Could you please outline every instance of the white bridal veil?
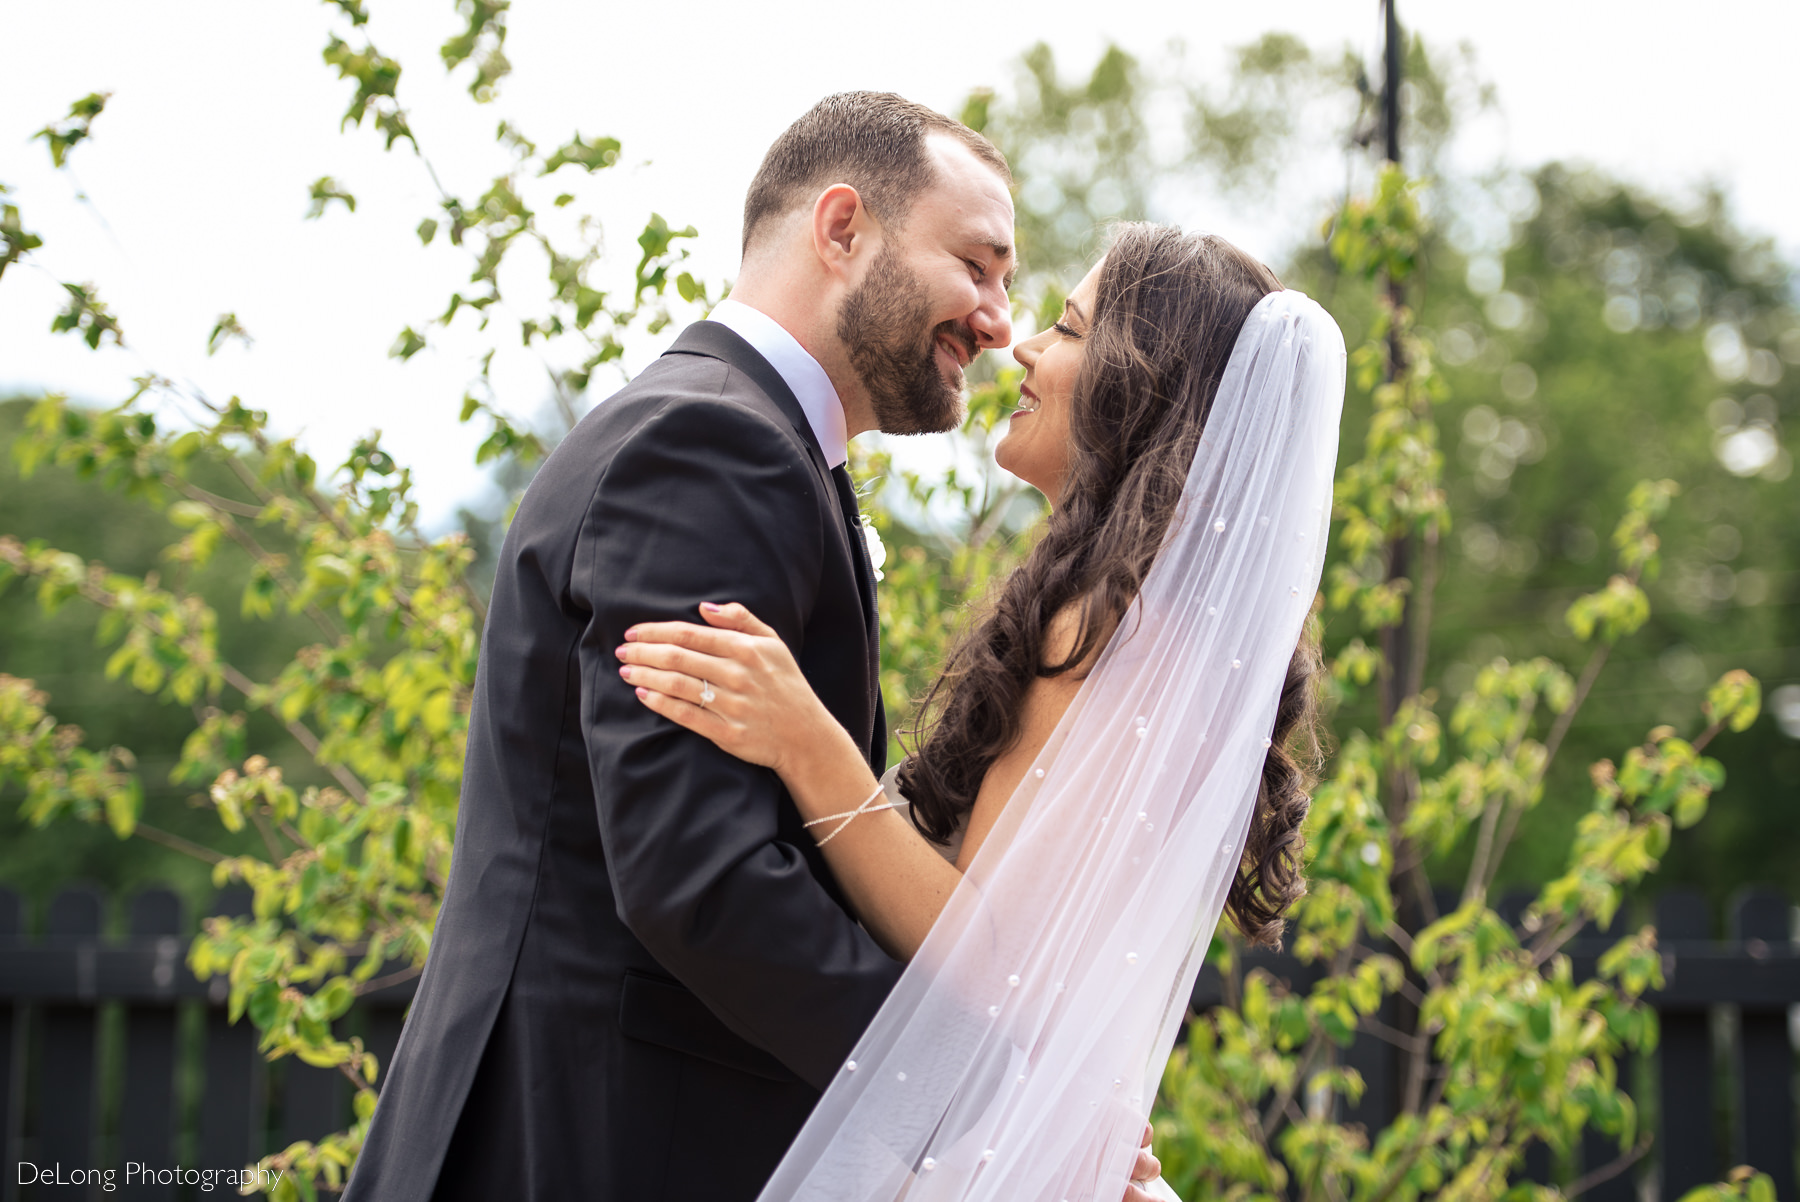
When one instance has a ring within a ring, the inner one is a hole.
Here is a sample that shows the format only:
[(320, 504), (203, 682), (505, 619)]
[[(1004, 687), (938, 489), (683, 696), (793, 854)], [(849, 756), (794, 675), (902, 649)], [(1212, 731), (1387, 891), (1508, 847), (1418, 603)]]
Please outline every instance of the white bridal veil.
[(1338, 327), (1317, 303), (1292, 290), (1271, 293), (1252, 310), (1235, 344), (1166, 543), (1133, 606), (890, 997), (832, 1084), (760, 1197), (841, 1202), (1117, 1202), (1168, 1055), (1240, 858), (1285, 675), (1321, 576), (1344, 387), (1345, 349)]

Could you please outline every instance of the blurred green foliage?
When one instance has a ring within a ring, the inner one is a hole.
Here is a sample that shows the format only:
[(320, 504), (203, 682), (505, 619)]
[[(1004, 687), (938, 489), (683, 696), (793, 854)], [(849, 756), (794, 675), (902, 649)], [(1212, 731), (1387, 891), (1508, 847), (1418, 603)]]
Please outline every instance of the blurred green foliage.
[[(252, 845), (245, 837), (223, 839), (209, 806), (191, 805), (196, 789), (168, 779), (195, 718), (190, 710), (162, 705), (120, 685), (104, 671), (112, 650), (95, 637), (94, 614), (84, 606), (66, 606), (48, 614), (30, 589), (0, 590), (0, 672), (31, 680), (52, 698), (58, 718), (85, 732), (87, 747), (129, 747), (144, 794), (144, 806), (170, 834), (198, 845), (246, 852)], [(235, 594), (242, 585), (224, 563), (197, 569), (165, 562), (158, 553), (181, 533), (162, 513), (99, 488), (65, 467), (45, 467), (26, 479), (10, 450), (24, 427), (30, 401), (0, 401), (0, 497), (0, 528), (30, 532), (45, 543), (135, 577), (187, 573), (192, 590), (209, 599), (220, 616), (220, 642), (230, 656), (260, 677), (281, 665), (280, 645), (300, 645), (291, 619), (279, 621), (274, 639), (267, 625), (240, 619)], [(195, 914), (211, 899), (210, 868), (192, 856), (147, 840), (121, 841), (105, 826), (60, 822), (36, 828), (9, 791), (0, 807), (0, 880), (35, 903), (30, 910), (41, 915), (52, 892), (75, 879), (102, 882), (117, 895), (155, 884), (175, 885)], [(285, 732), (265, 718), (254, 723), (256, 743), (286, 757), (290, 749)]]

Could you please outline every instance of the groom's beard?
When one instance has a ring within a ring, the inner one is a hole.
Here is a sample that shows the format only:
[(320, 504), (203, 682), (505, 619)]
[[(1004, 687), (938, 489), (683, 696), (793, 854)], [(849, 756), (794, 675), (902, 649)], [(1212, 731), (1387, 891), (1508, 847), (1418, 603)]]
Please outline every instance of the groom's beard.
[[(935, 353), (939, 335), (953, 339), (973, 357), (978, 347), (971, 331), (959, 322), (946, 322), (928, 329), (929, 305), (925, 288), (889, 245), (880, 252), (861, 285), (846, 298), (840, 310), (837, 333), (846, 348), (853, 368), (867, 391), (879, 430), (892, 434), (940, 433), (960, 427), (965, 411), (961, 387), (946, 380)], [(916, 332), (925, 329), (922, 347)]]

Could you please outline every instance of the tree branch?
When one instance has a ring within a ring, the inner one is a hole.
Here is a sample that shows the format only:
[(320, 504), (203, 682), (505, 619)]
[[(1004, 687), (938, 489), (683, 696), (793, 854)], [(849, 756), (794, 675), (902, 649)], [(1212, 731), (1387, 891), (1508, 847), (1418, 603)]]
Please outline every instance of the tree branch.
[(231, 499), (209, 491), (172, 472), (163, 472), (164, 482), (179, 489), (191, 499), (207, 505), (218, 511), (252, 519), (261, 518), (264, 508)]
[[(1427, 1124), (1421, 1120), (1407, 1146), (1400, 1154), (1398, 1161), (1378, 1192), (1368, 1197), (1366, 1202), (1386, 1202), (1403, 1183), (1422, 1150), (1427, 1130)], [(1447, 1086), (1448, 1073), (1441, 1075), (1430, 1100), (1418, 1113), (1426, 1113), (1440, 1103)]]
[(1725, 728), (1725, 722), (1721, 720), (1715, 722), (1709, 726), (1694, 740), (1692, 745), (1696, 753), (1701, 752)]
[(1408, 607), (1416, 607), (1409, 617), (1413, 624), (1411, 644), (1405, 684), (1407, 697), (1418, 696), (1423, 690), (1428, 655), (1439, 554), (1439, 538), (1436, 522), (1431, 522), (1423, 532), (1418, 586)]
[[(278, 719), (308, 754), (318, 761), (321, 744), (317, 736), (299, 720), (288, 720), (276, 714)], [(357, 778), (341, 765), (320, 763), (351, 796), (360, 803), (367, 802), (367, 790)], [(221, 664), (225, 681), (248, 699), (254, 700), (254, 692), (261, 687), (230, 664)]]
[[(232, 665), (216, 658), (216, 650), (210, 656), (222, 679), (254, 704), (263, 705), (255, 696), (261, 687)], [(9, 537), (0, 537), (0, 560), (21, 576), (38, 575), (21, 545)], [(117, 609), (118, 597), (96, 581), (91, 570), (75, 587), (77, 592), (92, 603), (108, 609)], [(320, 763), (359, 804), (367, 801), (367, 790), (357, 778), (342, 766)], [(317, 736), (298, 720), (281, 719), (285, 727), (307, 752), (317, 760), (321, 744)], [(154, 616), (140, 613), (132, 616), (161, 637), (181, 640)]]
[(274, 831), (269, 824), (267, 817), (253, 808), (248, 814), (264, 841), (272, 865), (279, 865), (286, 857), (279, 847)]
[[(258, 563), (265, 568), (281, 590), (291, 599), (297, 596), (297, 589), (285, 573), (279, 570), (276, 557), (269, 552), (230, 515), (245, 509), (252, 516), (260, 516), (261, 510), (233, 502), (208, 492), (173, 474), (165, 474), (165, 481), (180, 489), (191, 499), (214, 508), (219, 515), (220, 527)], [(341, 638), (342, 631), (315, 603), (306, 606), (306, 613), (328, 638)], [(237, 507), (228, 510), (225, 506)]]
[(1609, 1163), (1578, 1178), (1562, 1191), (1564, 1199), (1572, 1198), (1621, 1174), (1646, 1155), (1653, 1143), (1653, 1137), (1646, 1133), (1632, 1150)]
[(1391, 1026), (1372, 1016), (1361, 1016), (1358, 1027), (1398, 1048), (1420, 1057), (1429, 1050), (1429, 1037), (1422, 1034), (1409, 1034)]
[(1262, 1117), (1261, 1126), (1265, 1143), (1274, 1133), (1278, 1124), (1278, 1119), (1286, 1115), (1298, 1090), (1302, 1087), (1307, 1073), (1318, 1053), (1325, 1044), (1323, 1032), (1315, 1034), (1306, 1047), (1287, 1088), (1274, 1098)]
[(179, 836), (139, 822), (134, 827), (133, 833), (148, 840), (197, 859), (213, 864), (218, 864), (230, 858), (209, 848), (191, 842)]
[[(1579, 678), (1571, 702), (1557, 718), (1546, 739), (1543, 763), (1528, 788), (1534, 791), (1544, 781), (1577, 715), (1581, 710), (1609, 657), (1614, 644), (1603, 642), (1592, 653)], [(1490, 887), (1515, 834), (1525, 808), (1522, 803), (1507, 813), (1482, 887), (1484, 894)], [(1641, 567), (1629, 573), (1628, 580), (1635, 586), (1641, 575)]]
[(423, 965), (416, 965), (358, 984), (355, 988), (355, 993), (359, 997), (412, 980), (420, 976), (423, 970)]

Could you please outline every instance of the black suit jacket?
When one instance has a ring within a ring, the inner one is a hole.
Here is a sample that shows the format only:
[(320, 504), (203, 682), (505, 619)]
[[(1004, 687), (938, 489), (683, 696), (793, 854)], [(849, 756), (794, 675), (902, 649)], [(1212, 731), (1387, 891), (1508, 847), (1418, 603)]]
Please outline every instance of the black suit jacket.
[(779, 780), (646, 710), (619, 676), (614, 651), (633, 622), (696, 618), (701, 600), (739, 600), (782, 634), (820, 698), (882, 768), (886, 736), (878, 691), (873, 577), (844, 474), (828, 470), (795, 397), (768, 362), (728, 328), (706, 321), (689, 328), (666, 355), (587, 416), (550, 456), (526, 493), (505, 539), (477, 674), (453, 865), (429, 960), (344, 1202), (422, 1202), (426, 1199), (751, 1200), (901, 972), (846, 912), (839, 889)]

